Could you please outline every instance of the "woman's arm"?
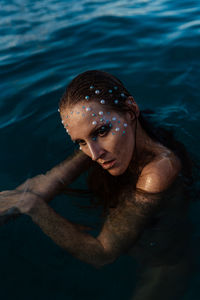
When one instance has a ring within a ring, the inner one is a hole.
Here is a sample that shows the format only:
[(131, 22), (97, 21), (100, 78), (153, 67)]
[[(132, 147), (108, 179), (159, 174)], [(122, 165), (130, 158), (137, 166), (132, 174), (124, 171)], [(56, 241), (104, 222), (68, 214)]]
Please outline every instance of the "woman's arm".
[(61, 194), (63, 190), (79, 176), (91, 166), (92, 160), (81, 151), (80, 151), (70, 156), (65, 160), (57, 165), (53, 168), (45, 173), (46, 174), (41, 174), (27, 180), (16, 188), (17, 191), (29, 191), (34, 193), (41, 197), (44, 201), (48, 202), (52, 200), (56, 195)]
[(72, 223), (55, 212), (48, 204), (43, 201), (39, 202), (36, 206), (27, 213), (37, 225), (41, 228), (43, 232), (51, 238), (56, 244), (70, 253), (75, 257), (98, 268), (113, 262), (121, 254), (131, 247), (135, 243), (145, 227), (148, 223), (149, 219), (157, 205), (156, 201), (143, 205), (135, 204), (135, 201), (131, 200), (132, 201), (126, 201), (108, 216), (99, 235), (95, 238), (89, 234), (82, 232)]
[[(161, 184), (159, 181), (160, 175), (158, 173), (158, 179), (153, 171), (152, 176), (148, 173), (145, 181), (145, 176), (143, 176), (143, 184), (146, 189), (142, 190), (140, 185), (140, 191), (131, 195), (129, 194), (108, 216), (99, 235), (95, 238), (88, 234), (80, 231), (72, 223), (56, 213), (48, 204), (43, 201), (37, 203), (39, 204), (27, 212), (27, 213), (32, 219), (42, 230), (46, 234), (58, 245), (70, 253), (77, 258), (98, 268), (110, 263), (123, 253), (132, 248), (144, 230), (150, 223), (155, 213), (159, 209), (162, 202), (162, 190), (160, 190)], [(155, 181), (154, 187), (157, 193), (148, 192), (148, 188), (153, 189), (148, 183), (149, 182)], [(166, 187), (165, 183), (163, 186)]]
[(7, 190), (0, 192), (0, 226), (8, 222), (8, 221), (17, 217), (20, 215), (20, 212), (11, 208), (16, 206), (25, 202), (31, 207), (33, 201), (34, 205), (34, 198), (42, 198), (44, 202), (49, 202), (57, 195), (61, 193), (66, 187), (68, 185), (76, 179), (79, 175), (85, 171), (91, 166), (92, 160), (87, 156), (81, 152), (77, 152), (50, 170), (45, 174), (41, 174), (27, 180), (22, 184), (18, 186), (15, 190)]

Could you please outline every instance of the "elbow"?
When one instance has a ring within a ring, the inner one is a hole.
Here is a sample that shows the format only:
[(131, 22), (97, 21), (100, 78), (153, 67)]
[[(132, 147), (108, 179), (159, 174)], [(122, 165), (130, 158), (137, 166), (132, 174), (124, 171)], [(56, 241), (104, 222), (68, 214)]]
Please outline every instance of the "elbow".
[(116, 249), (105, 247), (105, 246), (102, 242), (97, 239), (96, 240), (97, 244), (94, 244), (97, 246), (95, 250), (97, 251), (94, 251), (94, 250), (90, 253), (93, 254), (89, 256), (89, 260), (88, 261), (94, 268), (98, 269), (102, 269), (105, 265), (112, 264), (117, 258), (120, 254), (119, 251), (113, 251)]

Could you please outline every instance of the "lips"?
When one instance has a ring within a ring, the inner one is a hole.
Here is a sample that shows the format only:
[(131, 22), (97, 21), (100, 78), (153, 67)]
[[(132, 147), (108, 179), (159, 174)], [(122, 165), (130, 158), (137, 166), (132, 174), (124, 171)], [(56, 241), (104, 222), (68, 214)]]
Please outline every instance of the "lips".
[(105, 164), (114, 160), (110, 160), (108, 161), (100, 162), (101, 164)]
[(111, 159), (113, 160), (103, 161), (99, 160), (98, 163), (101, 164), (107, 163), (113, 161), (115, 159)]
[(104, 169), (109, 169), (110, 168), (115, 164), (116, 160), (110, 160), (112, 161), (108, 161), (101, 164)]

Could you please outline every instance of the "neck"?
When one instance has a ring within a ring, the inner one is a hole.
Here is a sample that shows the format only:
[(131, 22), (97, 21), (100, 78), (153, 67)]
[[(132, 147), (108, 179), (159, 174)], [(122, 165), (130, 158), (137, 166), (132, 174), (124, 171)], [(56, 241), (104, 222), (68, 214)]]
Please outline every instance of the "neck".
[(148, 152), (153, 154), (156, 155), (160, 154), (163, 150), (164, 147), (158, 142), (154, 141), (152, 138), (150, 138), (142, 127), (139, 121), (137, 121), (136, 141), (136, 145), (139, 159), (143, 157), (143, 153), (148, 153)]

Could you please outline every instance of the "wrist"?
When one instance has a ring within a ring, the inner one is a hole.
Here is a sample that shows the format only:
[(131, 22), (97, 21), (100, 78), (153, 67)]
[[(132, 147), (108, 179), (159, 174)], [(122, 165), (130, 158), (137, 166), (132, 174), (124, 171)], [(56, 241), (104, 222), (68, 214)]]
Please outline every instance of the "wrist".
[(35, 196), (37, 197), (41, 197), (44, 201), (49, 202), (53, 199), (55, 195), (54, 194), (52, 191), (52, 187), (53, 183), (49, 181), (49, 179), (46, 175), (42, 174), (40, 174), (32, 178), (27, 179), (27, 180), (15, 188), (18, 191), (23, 192), (27, 192), (31, 193)]
[(26, 208), (23, 212), (25, 214), (31, 217), (32, 218), (38, 214), (44, 205), (45, 203), (45, 201), (39, 197), (36, 196), (34, 199), (32, 199), (31, 203), (28, 204)]

